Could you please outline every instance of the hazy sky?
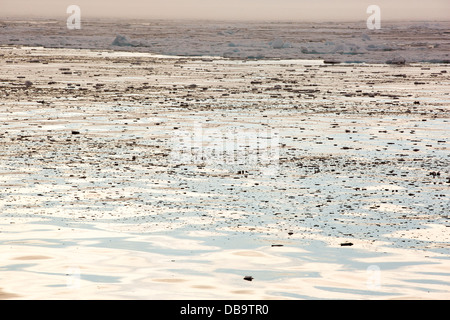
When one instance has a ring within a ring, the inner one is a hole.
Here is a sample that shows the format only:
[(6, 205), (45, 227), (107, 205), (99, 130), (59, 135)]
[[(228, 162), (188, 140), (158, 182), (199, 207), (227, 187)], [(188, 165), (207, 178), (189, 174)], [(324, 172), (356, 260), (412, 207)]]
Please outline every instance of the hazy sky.
[(69, 5), (74, 4), (80, 7), (82, 16), (89, 17), (108, 17), (165, 18), (236, 19), (257, 19), (276, 20), (280, 19), (293, 20), (366, 20), (369, 15), (366, 11), (367, 7), (372, 4), (378, 5), (381, 9), (381, 18), (388, 20), (450, 20), (450, 0), (374, 0), (370, 1), (360, 0), (68, 0), (0, 0), (0, 17), (16, 17), (32, 15), (38, 17), (67, 17), (66, 9)]

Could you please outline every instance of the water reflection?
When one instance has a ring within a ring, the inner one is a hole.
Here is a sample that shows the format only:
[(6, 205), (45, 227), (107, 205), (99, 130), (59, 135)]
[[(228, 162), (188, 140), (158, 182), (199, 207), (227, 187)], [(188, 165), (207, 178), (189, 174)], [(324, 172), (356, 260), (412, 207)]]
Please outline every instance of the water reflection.
[[(217, 236), (215, 240), (163, 233), (148, 233), (144, 234), (109, 231), (107, 226), (96, 223), (80, 226), (51, 224), (47, 223), (36, 222), (17, 224), (6, 233), (2, 233), (2, 290), (16, 294), (23, 298), (135, 298), (139, 299), (166, 298), (206, 299), (211, 298), (238, 299), (285, 299), (370, 298), (423, 297), (424, 292), (435, 297), (446, 297), (450, 283), (450, 274), (445, 272), (449, 261), (435, 256), (426, 256), (399, 249), (374, 247), (370, 249), (366, 248), (331, 246), (322, 241), (299, 239), (274, 248), (264, 240), (243, 234), (233, 241), (227, 241), (233, 236)], [(367, 269), (374, 264), (380, 269), (381, 284), (374, 290), (367, 286)], [(79, 271), (77, 287), (69, 286), (74, 269)], [(251, 282), (242, 279), (248, 275), (254, 278)], [(48, 238), (41, 238), (44, 231)], [(40, 243), (33, 242), (40, 238)], [(422, 272), (425, 265), (427, 272)]]

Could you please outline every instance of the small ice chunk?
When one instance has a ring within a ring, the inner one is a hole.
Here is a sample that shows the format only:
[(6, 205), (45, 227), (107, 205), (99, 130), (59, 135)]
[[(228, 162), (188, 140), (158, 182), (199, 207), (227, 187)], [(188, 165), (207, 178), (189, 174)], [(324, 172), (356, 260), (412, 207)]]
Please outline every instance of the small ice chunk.
[(332, 52), (335, 53), (343, 53), (345, 52), (345, 48), (343, 44), (340, 44), (336, 45), (336, 46)]
[(362, 35), (362, 40), (365, 41), (370, 41), (371, 39), (369, 35), (365, 34)]
[(397, 56), (391, 59), (386, 61), (387, 64), (389, 64), (404, 65), (406, 63), (406, 59), (404, 57), (400, 56)]
[(276, 49), (280, 49), (284, 47), (284, 41), (278, 38), (279, 39), (276, 39), (270, 43), (272, 47), (272, 48)]
[(367, 50), (374, 51), (392, 51), (395, 50), (391, 47), (387, 45), (383, 44), (372, 44), (367, 46)]
[(307, 47), (302, 46), (301, 48), (301, 52), (304, 54), (315, 54), (319, 53), (314, 49), (311, 49)]
[(134, 46), (126, 36), (121, 35), (117, 35), (113, 42), (112, 41), (112, 45), (117, 46)]

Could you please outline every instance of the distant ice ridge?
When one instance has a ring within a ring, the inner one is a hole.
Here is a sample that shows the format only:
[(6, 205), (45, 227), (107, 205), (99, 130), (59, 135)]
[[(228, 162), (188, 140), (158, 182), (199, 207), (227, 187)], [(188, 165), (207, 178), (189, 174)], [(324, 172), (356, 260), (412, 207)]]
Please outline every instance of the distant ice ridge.
[(450, 56), (450, 22), (434, 23), (384, 23), (382, 30), (368, 31), (365, 24), (353, 23), (305, 23), (297, 22), (287, 23), (243, 22), (155, 21), (90, 21), (82, 24), (82, 29), (76, 31), (66, 30), (64, 21), (45, 20), (36, 27), (36, 23), (26, 21), (2, 20), (0, 24), (0, 45), (20, 45), (65, 48), (72, 48), (143, 52), (175, 56), (213, 56), (234, 59), (279, 59), (324, 60), (339, 62), (392, 63), (398, 64), (416, 62), (432, 62), (449, 63)]

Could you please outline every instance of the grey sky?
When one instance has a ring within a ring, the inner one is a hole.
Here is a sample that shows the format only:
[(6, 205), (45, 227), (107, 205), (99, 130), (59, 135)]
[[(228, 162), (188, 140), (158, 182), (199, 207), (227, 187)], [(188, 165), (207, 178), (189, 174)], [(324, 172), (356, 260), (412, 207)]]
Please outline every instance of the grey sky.
[(289, 20), (365, 20), (370, 15), (366, 13), (367, 7), (372, 4), (380, 6), (382, 19), (391, 20), (449, 20), (450, 0), (374, 0), (370, 1), (358, 0), (205, 0), (68, 0), (0, 0), (0, 17), (20, 17), (32, 15), (36, 17), (67, 17), (66, 8), (72, 4), (79, 5), (83, 17), (116, 17), (125, 18), (129, 17), (142, 18), (189, 18), (212, 19), (227, 19), (238, 20), (242, 19)]

